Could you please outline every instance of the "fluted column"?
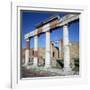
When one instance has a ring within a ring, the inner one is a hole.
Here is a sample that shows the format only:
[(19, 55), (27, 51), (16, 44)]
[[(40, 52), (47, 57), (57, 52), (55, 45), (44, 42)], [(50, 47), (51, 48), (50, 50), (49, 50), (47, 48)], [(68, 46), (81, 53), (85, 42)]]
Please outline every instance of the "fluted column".
[(50, 56), (50, 32), (48, 32), (50, 31), (46, 32), (46, 44), (45, 57), (45, 66), (46, 68), (51, 67), (50, 63), (51, 65)]
[(64, 54), (64, 71), (70, 71), (71, 70), (70, 65), (70, 55), (69, 42), (69, 36), (68, 25), (67, 24), (63, 26), (63, 42)]

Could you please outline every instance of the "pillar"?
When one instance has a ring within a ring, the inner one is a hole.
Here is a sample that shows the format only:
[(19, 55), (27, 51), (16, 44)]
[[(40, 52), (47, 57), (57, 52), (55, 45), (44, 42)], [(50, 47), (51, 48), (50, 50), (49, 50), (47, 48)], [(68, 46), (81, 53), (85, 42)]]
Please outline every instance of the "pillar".
[(61, 39), (59, 42), (59, 57), (61, 60)]
[(52, 59), (53, 55), (53, 51), (54, 45), (52, 41), (50, 43), (50, 50), (51, 48), (50, 52), (51, 56), (50, 56)]
[(30, 39), (28, 39), (26, 40), (26, 44), (25, 57), (25, 66), (27, 66), (29, 61), (29, 57), (30, 47)]
[(59, 58), (62, 59), (63, 59), (63, 40), (62, 38), (59, 42)]
[(70, 55), (69, 42), (69, 36), (68, 25), (67, 24), (63, 26), (63, 42), (64, 54), (64, 71), (70, 71), (71, 70), (70, 65)]
[(36, 68), (37, 65), (38, 59), (38, 36), (36, 34), (34, 37), (34, 59), (33, 64)]
[(50, 32), (48, 32), (50, 31), (46, 32), (46, 44), (45, 57), (45, 67), (47, 68), (51, 67), (50, 64), (51, 64), (50, 59)]

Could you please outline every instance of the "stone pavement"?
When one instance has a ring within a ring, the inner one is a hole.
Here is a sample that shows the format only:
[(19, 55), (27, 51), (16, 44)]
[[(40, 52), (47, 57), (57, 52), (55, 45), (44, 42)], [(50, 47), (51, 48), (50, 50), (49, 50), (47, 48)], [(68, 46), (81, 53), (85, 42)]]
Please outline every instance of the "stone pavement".
[(78, 75), (79, 73), (74, 71), (66, 72), (62, 69), (52, 68), (36, 67), (30, 67), (24, 68), (23, 66), (21, 74), (22, 72), (22, 75), (20, 76), (25, 77), (42, 77), (55, 76), (61, 76), (74, 75)]

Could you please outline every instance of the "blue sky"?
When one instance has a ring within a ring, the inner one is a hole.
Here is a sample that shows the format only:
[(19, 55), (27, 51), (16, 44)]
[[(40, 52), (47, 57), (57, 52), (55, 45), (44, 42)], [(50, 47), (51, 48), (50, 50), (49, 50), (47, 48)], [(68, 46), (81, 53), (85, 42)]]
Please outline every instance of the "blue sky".
[[(43, 21), (50, 17), (54, 15), (59, 15), (61, 17), (69, 13), (61, 12), (49, 12), (35, 11), (22, 11), (21, 16), (21, 30), (22, 34), (21, 32), (22, 36), (22, 48), (25, 48), (25, 41), (24, 36), (25, 34), (34, 30), (35, 30), (35, 25), (36, 25), (42, 21)], [(69, 37), (70, 41), (77, 42), (79, 42), (79, 20), (78, 20), (74, 22), (73, 21), (70, 25), (69, 23)], [(54, 41), (59, 40), (63, 38), (63, 31), (62, 27), (57, 29), (56, 29), (51, 32), (50, 37), (51, 41)], [(41, 34), (43, 35), (40, 35), (38, 39), (38, 43), (39, 47), (45, 47), (45, 36), (46, 38), (45, 34)], [(34, 44), (34, 38), (31, 38), (30, 41), (30, 48), (33, 48)]]

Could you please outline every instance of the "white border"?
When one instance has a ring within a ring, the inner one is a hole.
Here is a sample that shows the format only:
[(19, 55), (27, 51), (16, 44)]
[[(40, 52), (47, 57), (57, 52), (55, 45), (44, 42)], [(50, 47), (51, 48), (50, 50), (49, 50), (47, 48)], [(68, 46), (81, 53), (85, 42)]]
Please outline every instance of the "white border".
[[(87, 82), (87, 70), (86, 68), (87, 64), (86, 60), (85, 45), (85, 39), (86, 41), (85, 34), (86, 32), (85, 31), (87, 27), (85, 21), (86, 23), (86, 18), (87, 14), (86, 11), (87, 11), (86, 7), (82, 6), (82, 7), (77, 6), (73, 6), (61, 5), (60, 4), (58, 5), (43, 3), (44, 4), (36, 3), (38, 4), (29, 2), (25, 3), (27, 2), (21, 3), (13, 2), (11, 5), (12, 9), (11, 7), (12, 20), (11, 24), (12, 30), (12, 59), (12, 69), (11, 86), (12, 88), (23, 87), (40, 87), (45, 86), (43, 87), (50, 86), (64, 85), (77, 84), (83, 84)], [(70, 76), (66, 76), (62, 77), (64, 76), (58, 78), (54, 77), (55, 78), (51, 77), (50, 78), (46, 77), (42, 79), (36, 78), (31, 79), (27, 78), (28, 79), (21, 79), (20, 81), (20, 52), (19, 54), (20, 50), (20, 16), (19, 18), (20, 14), (20, 10), (22, 9), (29, 10), (35, 10), (52, 11), (57, 11), (61, 12), (59, 11), (70, 12), (79, 12), (81, 13), (80, 18), (80, 67), (81, 65), (80, 72), (80, 77), (73, 76), (77, 78), (74, 78)], [(49, 79), (44, 79), (47, 78)], [(33, 80), (34, 79), (36, 80)]]

